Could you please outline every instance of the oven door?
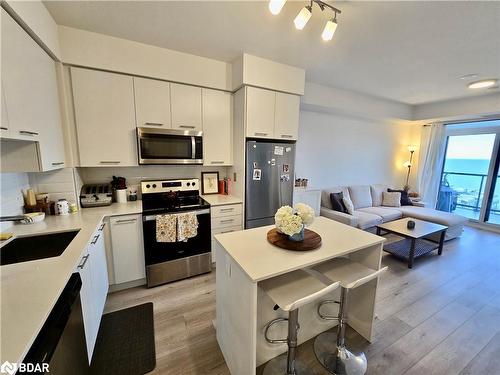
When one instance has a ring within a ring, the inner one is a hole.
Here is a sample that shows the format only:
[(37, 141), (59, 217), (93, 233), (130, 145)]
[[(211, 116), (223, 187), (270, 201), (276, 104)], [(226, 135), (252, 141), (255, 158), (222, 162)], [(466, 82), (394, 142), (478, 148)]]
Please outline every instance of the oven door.
[(211, 230), (210, 211), (209, 208), (195, 211), (186, 211), (181, 213), (191, 212), (195, 212), (197, 215), (199, 226), (198, 224), (197, 236), (189, 239), (185, 242), (173, 242), (169, 243), (156, 241), (156, 215), (143, 215), (143, 228), (144, 244), (145, 260), (146, 266), (157, 264), (211, 252)]
[(139, 160), (139, 164), (203, 164), (202, 136), (202, 132), (144, 128), (138, 127), (137, 132)]

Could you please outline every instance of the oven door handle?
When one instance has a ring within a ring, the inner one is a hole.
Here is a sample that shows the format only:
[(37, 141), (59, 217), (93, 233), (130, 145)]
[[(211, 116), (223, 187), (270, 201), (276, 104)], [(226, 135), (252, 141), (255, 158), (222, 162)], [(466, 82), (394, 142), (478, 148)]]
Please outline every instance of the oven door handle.
[[(210, 210), (208, 209), (205, 209), (201, 210), (194, 211), (176, 212), (171, 214), (174, 215), (188, 213), (194, 213), (198, 216), (199, 215), (205, 214), (209, 214), (210, 212)], [(159, 216), (157, 215), (144, 215), (143, 218), (143, 222), (151, 221), (156, 220), (156, 216)]]

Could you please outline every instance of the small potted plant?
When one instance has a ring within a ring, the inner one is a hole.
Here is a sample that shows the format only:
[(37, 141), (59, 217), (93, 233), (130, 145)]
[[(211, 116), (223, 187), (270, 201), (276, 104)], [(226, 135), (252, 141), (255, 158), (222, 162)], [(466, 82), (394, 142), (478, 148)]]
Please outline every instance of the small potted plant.
[(313, 223), (315, 215), (314, 210), (309, 206), (303, 203), (298, 203), (293, 208), (290, 206), (284, 206), (278, 209), (275, 215), (275, 222), (277, 231), (288, 236), (291, 241), (304, 241), (304, 227)]

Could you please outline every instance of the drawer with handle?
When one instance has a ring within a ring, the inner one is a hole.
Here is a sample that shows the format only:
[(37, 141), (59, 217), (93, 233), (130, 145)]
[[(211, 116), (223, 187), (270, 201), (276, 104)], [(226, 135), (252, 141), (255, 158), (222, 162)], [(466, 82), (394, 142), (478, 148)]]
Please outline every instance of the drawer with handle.
[(224, 228), (237, 226), (241, 226), (242, 224), (242, 215), (231, 215), (233, 216), (213, 217), (212, 218), (211, 222), (212, 230), (220, 228)]
[(217, 234), (221, 234), (233, 232), (243, 230), (243, 229), (242, 225), (238, 225), (229, 227), (224, 227), (213, 229), (212, 228), (211, 234), (212, 232), (212, 237)]
[(211, 207), (211, 214), (212, 218), (228, 216), (237, 215), (241, 215), (242, 213), (242, 204), (234, 204), (230, 205), (216, 206)]

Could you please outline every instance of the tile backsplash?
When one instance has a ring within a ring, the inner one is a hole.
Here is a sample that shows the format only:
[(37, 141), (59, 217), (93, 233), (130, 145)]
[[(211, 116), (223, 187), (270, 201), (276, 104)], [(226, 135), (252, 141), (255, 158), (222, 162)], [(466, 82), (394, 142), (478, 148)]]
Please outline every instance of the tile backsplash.
[(210, 167), (187, 165), (188, 166), (168, 165), (160, 165), (156, 166), (120, 167), (94, 167), (78, 168), (78, 173), (83, 183), (102, 183), (111, 181), (113, 176), (125, 177), (128, 189), (136, 190), (141, 198), (140, 185), (141, 180), (152, 179), (201, 178), (201, 171), (210, 172), (219, 172), (219, 178), (226, 178), (227, 171), (227, 167)]
[(56, 201), (59, 199), (66, 199), (70, 202), (74, 203), (77, 202), (78, 192), (75, 186), (74, 169), (72, 168), (65, 168), (47, 172), (35, 173), (29, 173), (29, 181), (33, 190), (38, 193), (48, 193), (51, 201)]
[[(24, 200), (23, 195), (23, 191), (29, 188), (29, 178), (27, 173), (0, 173), (0, 216), (5, 216), (18, 215), (23, 213)], [(0, 230), (3, 230), (12, 225), (12, 222), (2, 222), (0, 225)]]

